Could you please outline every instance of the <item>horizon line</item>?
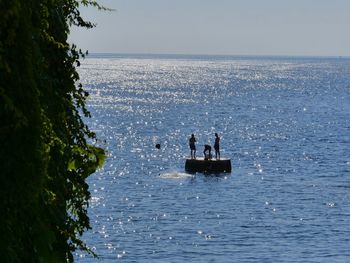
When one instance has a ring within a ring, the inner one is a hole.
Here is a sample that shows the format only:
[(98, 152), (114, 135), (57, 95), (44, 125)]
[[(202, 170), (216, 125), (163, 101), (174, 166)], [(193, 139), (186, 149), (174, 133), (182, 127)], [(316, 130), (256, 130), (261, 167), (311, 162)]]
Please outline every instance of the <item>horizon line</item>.
[(338, 59), (342, 58), (346, 59), (350, 58), (350, 55), (292, 55), (270, 54), (243, 54), (237, 55), (239, 54), (206, 54), (192, 53), (194, 54), (188, 53), (158, 53), (152, 52), (148, 53), (142, 52), (89, 52), (88, 50), (88, 55), (86, 56), (93, 55), (114, 55), (125, 56), (129, 55), (136, 56), (172, 56), (195, 57), (199, 57), (203, 56), (212, 57), (243, 57), (247, 58), (258, 57), (265, 58), (263, 57), (276, 58), (338, 58)]

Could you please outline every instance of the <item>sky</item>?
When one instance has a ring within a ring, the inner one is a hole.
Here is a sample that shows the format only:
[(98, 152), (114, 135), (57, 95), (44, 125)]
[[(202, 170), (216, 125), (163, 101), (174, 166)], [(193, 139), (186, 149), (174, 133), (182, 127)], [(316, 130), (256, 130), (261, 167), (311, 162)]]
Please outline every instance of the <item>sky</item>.
[(89, 30), (75, 27), (71, 28), (70, 42), (91, 53), (124, 53), (169, 54), (246, 55), (328, 56), (350, 56), (350, 0), (102, 0), (98, 3), (115, 10), (110, 12), (99, 11), (92, 7), (80, 9), (84, 18), (97, 24), (95, 28)]

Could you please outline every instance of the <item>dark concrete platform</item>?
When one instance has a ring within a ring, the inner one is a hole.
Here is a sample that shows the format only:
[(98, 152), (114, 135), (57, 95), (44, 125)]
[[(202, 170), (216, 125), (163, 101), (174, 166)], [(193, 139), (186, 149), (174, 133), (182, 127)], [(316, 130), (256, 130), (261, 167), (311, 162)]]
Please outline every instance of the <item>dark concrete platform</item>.
[(231, 161), (230, 159), (222, 158), (218, 160), (214, 159), (215, 158), (208, 160), (203, 158), (203, 157), (199, 157), (195, 159), (186, 159), (185, 168), (186, 171), (192, 173), (198, 172), (207, 173), (230, 173), (232, 168), (231, 167)]

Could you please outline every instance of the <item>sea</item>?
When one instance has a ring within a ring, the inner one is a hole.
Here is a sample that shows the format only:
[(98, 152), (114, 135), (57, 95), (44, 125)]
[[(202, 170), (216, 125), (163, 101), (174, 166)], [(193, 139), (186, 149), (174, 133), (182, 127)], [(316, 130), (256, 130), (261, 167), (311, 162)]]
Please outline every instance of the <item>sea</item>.
[[(350, 57), (283, 57), (174, 55), (92, 54), (82, 61), (79, 71), (82, 83), (90, 95), (86, 103), (92, 117), (84, 120), (99, 139), (92, 143), (105, 149), (107, 154), (105, 165), (87, 179), (92, 196), (88, 210), (92, 228), (81, 237), (99, 257), (95, 258), (80, 251), (75, 252), (75, 262), (138, 262), (142, 263), (223, 262), (280, 262), (322, 262), (343, 263), (350, 261)], [(231, 158), (232, 173), (213, 174), (185, 173), (185, 160), (191, 156), (188, 141), (192, 133), (196, 136), (197, 157), (203, 156), (204, 143), (213, 146), (216, 132), (221, 137), (221, 158)]]

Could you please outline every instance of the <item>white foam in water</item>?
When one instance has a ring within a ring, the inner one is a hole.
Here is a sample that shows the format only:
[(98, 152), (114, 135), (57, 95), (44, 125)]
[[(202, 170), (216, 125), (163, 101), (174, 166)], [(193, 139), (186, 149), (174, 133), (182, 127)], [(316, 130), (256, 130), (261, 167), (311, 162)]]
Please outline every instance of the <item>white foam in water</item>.
[(168, 172), (160, 174), (160, 178), (167, 179), (180, 179), (193, 177), (193, 175), (187, 173), (179, 172), (173, 171), (175, 172)]

